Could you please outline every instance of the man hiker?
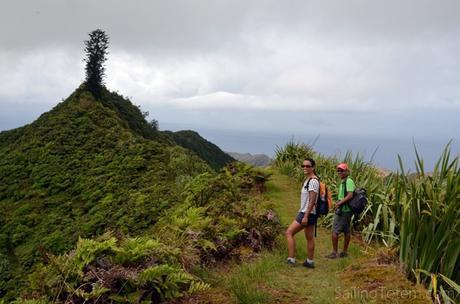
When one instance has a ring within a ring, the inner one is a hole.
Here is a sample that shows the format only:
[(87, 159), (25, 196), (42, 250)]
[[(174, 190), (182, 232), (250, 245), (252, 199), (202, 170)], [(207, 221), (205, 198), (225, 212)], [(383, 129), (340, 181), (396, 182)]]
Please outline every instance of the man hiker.
[[(350, 230), (351, 218), (353, 214), (351, 208), (347, 203), (353, 198), (353, 192), (356, 188), (353, 180), (349, 176), (349, 169), (347, 163), (340, 163), (337, 167), (337, 172), (341, 180), (338, 193), (338, 200), (336, 203), (336, 209), (333, 221), (332, 238), (333, 252), (326, 256), (327, 258), (348, 257), (348, 247), (350, 242), (351, 236)], [(338, 254), (338, 240), (340, 233), (344, 233), (344, 242), (343, 251)]]

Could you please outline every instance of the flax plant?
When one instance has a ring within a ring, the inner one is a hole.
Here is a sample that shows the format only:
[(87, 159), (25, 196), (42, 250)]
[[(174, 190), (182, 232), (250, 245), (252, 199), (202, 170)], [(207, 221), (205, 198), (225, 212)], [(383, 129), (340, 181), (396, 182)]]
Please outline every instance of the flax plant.
[[(460, 282), (460, 171), (458, 165), (458, 156), (451, 161), (450, 148), (447, 144), (431, 175), (425, 173), (423, 160), (416, 151), (416, 173), (411, 175), (405, 173), (401, 159), (399, 157), (401, 172), (397, 176), (394, 183), (396, 207), (396, 211), (400, 224), (400, 261), (409, 269), (421, 269), (431, 273), (441, 274), (456, 282)], [(428, 282), (430, 277), (426, 277), (421, 281)]]

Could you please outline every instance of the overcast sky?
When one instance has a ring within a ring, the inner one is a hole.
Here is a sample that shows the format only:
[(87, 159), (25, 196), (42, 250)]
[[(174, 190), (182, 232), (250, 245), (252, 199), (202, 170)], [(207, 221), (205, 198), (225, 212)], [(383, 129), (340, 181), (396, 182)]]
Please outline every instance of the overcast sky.
[[(15, 128), (31, 122), (71, 93), (84, 79), (83, 42), (91, 31), (100, 27), (110, 36), (110, 52), (107, 64), (107, 87), (128, 97), (158, 120), (162, 129), (195, 129), (226, 150), (271, 153), (275, 145), (294, 137), (300, 140), (308, 140), (320, 135), (318, 146), (324, 153), (341, 153), (346, 149), (370, 152), (380, 143), (380, 164), (390, 167), (383, 158), (394, 159), (400, 145), (412, 146), (412, 140), (424, 147), (439, 151), (449, 139), (454, 139), (454, 152), (458, 154), (460, 102), (460, 1), (342, 1), (237, 1), (191, 1), (37, 0), (0, 0), (0, 130)], [(263, 144), (254, 139), (266, 138)]]

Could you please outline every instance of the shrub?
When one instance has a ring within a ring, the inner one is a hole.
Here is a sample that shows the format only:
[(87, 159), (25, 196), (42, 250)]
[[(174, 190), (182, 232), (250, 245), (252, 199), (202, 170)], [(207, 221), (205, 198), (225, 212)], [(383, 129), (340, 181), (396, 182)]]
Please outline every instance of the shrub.
[(203, 283), (197, 278), (182, 269), (177, 258), (178, 252), (154, 239), (142, 238), (117, 240), (109, 235), (105, 235), (99, 240), (80, 239), (74, 251), (60, 256), (50, 256), (48, 265), (40, 265), (30, 277), (31, 295), (42, 298), (67, 302), (93, 301), (97, 299), (98, 303), (110, 303), (114, 301), (129, 301), (134, 298), (138, 300), (153, 301), (164, 300), (207, 289), (208, 285)]

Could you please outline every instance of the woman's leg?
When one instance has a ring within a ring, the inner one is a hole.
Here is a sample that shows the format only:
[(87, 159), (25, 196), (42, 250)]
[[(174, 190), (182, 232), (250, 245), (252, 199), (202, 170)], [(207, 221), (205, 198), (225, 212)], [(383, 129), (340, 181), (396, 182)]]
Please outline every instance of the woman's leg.
[(295, 258), (295, 241), (294, 237), (296, 233), (297, 233), (304, 228), (303, 226), (298, 223), (294, 220), (289, 226), (285, 233), (285, 235), (287, 240), (288, 252), (288, 257)]
[(307, 256), (309, 260), (313, 260), (314, 258), (315, 239), (314, 238), (314, 225), (309, 225), (311, 226), (308, 226), (304, 229), (306, 238), (307, 240)]

